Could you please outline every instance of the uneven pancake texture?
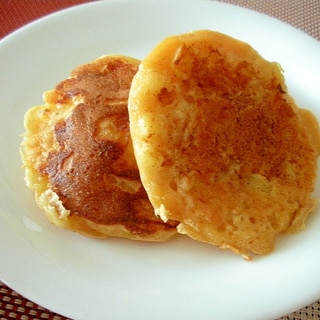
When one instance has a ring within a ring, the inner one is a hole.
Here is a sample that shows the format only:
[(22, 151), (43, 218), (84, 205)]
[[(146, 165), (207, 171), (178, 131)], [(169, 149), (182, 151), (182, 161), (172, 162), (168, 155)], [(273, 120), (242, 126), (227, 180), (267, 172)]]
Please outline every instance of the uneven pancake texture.
[(210, 31), (197, 31), (178, 36), (169, 37), (156, 46), (141, 64), (132, 84), (129, 99), (130, 128), (136, 157), (142, 181), (157, 214), (165, 221), (171, 219), (179, 221), (178, 231), (198, 240), (230, 249), (247, 259), (251, 259), (251, 254), (267, 254), (273, 249), (276, 235), (285, 231), (294, 232), (303, 228), (305, 220), (314, 207), (314, 201), (311, 196), (314, 186), (319, 148), (319, 130), (317, 122), (311, 113), (297, 107), (288, 93), (279, 65), (265, 60), (249, 45), (222, 34)]
[(139, 61), (124, 56), (105, 56), (73, 70), (69, 78), (59, 83), (55, 89), (45, 93), (44, 98), (45, 105), (32, 107), (25, 116), (25, 132), (21, 149), (21, 153), (24, 164), (27, 185), (33, 190), (38, 205), (43, 208), (50, 221), (57, 225), (89, 236), (98, 237), (116, 236), (139, 240), (164, 241), (176, 234), (175, 223), (164, 223), (154, 215), (154, 210), (141, 183), (133, 151), (129, 128), (127, 102), (131, 81), (137, 70)]

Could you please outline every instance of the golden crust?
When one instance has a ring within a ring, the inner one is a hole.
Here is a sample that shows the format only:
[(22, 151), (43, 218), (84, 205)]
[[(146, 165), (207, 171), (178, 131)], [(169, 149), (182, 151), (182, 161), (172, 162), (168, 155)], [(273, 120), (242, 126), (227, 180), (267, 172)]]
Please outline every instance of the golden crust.
[(129, 99), (130, 128), (136, 157), (143, 184), (158, 215), (165, 221), (172, 219), (180, 222), (177, 230), (199, 240), (230, 249), (250, 260), (252, 254), (267, 254), (273, 249), (276, 234), (286, 231), (294, 232), (303, 228), (305, 219), (314, 207), (314, 200), (310, 197), (315, 183), (317, 160), (319, 153), (319, 127), (312, 114), (297, 107), (288, 93), (279, 65), (265, 60), (249, 45), (220, 33), (205, 30), (167, 38), (154, 48), (142, 63), (132, 83)]
[(129, 129), (127, 103), (129, 91), (132, 79), (138, 69), (139, 61), (128, 57), (111, 55), (102, 57), (73, 70), (69, 78), (59, 83), (55, 89), (44, 93), (44, 105), (32, 107), (25, 115), (25, 124), (26, 132), (23, 137), (21, 153), (25, 169), (25, 178), (28, 186), (33, 190), (37, 203), (45, 212), (50, 221), (60, 227), (72, 230), (93, 237), (104, 237), (115, 236), (148, 241), (166, 241), (176, 234), (176, 223), (164, 223), (154, 215), (154, 210), (141, 183), (133, 152)]

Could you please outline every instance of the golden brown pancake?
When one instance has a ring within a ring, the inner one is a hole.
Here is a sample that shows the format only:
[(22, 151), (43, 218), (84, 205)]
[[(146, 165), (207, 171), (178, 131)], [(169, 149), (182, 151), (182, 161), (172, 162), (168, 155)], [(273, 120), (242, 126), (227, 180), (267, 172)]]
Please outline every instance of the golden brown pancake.
[(169, 37), (158, 44), (142, 62), (138, 72), (133, 80), (129, 98), (130, 128), (137, 162), (142, 182), (157, 213), (165, 221), (171, 219), (179, 221), (178, 231), (195, 239), (232, 250), (250, 260), (252, 254), (266, 254), (273, 250), (276, 235), (283, 232), (293, 232), (303, 229), (306, 218), (314, 208), (314, 201), (311, 196), (314, 187), (319, 149), (319, 127), (313, 115), (308, 111), (299, 109), (289, 95), (279, 65), (265, 60), (249, 45), (223, 34), (205, 30)]
[(21, 153), (25, 169), (25, 179), (29, 188), (33, 190), (36, 201), (45, 212), (50, 221), (60, 227), (72, 230), (88, 236), (103, 238), (111, 236), (123, 237), (136, 240), (157, 241), (166, 241), (176, 234), (176, 222), (165, 223), (154, 215), (154, 210), (141, 183), (133, 151), (129, 128), (127, 104), (128, 95), (132, 79), (138, 69), (139, 61), (128, 57), (112, 55), (102, 57), (73, 70), (69, 78), (59, 83), (55, 89), (44, 93), (44, 105), (32, 107), (25, 115), (25, 131), (21, 148)]

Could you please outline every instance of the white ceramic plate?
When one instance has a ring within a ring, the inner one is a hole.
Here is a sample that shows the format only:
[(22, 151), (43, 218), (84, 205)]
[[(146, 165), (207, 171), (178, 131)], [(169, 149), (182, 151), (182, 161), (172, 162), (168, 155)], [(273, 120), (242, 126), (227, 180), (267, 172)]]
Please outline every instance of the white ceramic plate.
[(77, 7), (46, 17), (12, 34), (0, 43), (0, 137), (1, 145), (0, 168), (0, 278), (24, 296), (58, 313), (77, 319), (185, 319), (246, 319), (273, 319), (306, 305), (320, 297), (320, 211), (308, 218), (308, 229), (296, 235), (279, 238), (276, 249), (271, 255), (259, 258), (249, 263), (228, 252), (181, 237), (164, 244), (139, 243), (121, 239), (94, 240), (51, 226), (42, 213), (36, 206), (31, 193), (24, 184), (19, 153), (20, 135), (23, 131), (23, 115), (28, 108), (42, 102), (41, 94), (66, 77), (71, 69), (104, 54), (117, 53), (143, 58), (153, 46), (165, 36), (197, 29), (212, 29), (229, 34), (252, 44), (266, 59), (281, 61), (290, 90), (299, 104), (320, 115), (320, 44), (310, 37), (281, 22), (245, 9), (209, 1), (108, 0)]

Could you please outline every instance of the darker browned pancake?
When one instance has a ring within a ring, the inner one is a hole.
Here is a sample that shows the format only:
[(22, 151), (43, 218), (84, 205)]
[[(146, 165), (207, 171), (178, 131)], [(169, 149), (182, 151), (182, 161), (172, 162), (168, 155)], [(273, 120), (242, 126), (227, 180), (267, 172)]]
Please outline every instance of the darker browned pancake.
[[(129, 129), (127, 102), (131, 81), (138, 68), (139, 61), (119, 56), (106, 56), (74, 69), (69, 78), (57, 85), (56, 89), (45, 94), (45, 105), (37, 107), (26, 116), (26, 131), (22, 150), (25, 166), (33, 172), (34, 177), (30, 177), (27, 170), (26, 178), (30, 180), (32, 190), (32, 180), (41, 177), (45, 185), (40, 192), (34, 191), (38, 202), (45, 210), (50, 220), (57, 225), (92, 236), (102, 237), (109, 236), (119, 236), (134, 239), (156, 241), (163, 241), (172, 237), (176, 232), (175, 223), (164, 223), (154, 215), (153, 208), (141, 183), (133, 152)], [(30, 156), (33, 148), (44, 149), (46, 156), (34, 163)], [(59, 201), (68, 214), (55, 203)], [(53, 200), (52, 194), (56, 195), (58, 200)], [(50, 206), (56, 207), (54, 211), (50, 210)]]

